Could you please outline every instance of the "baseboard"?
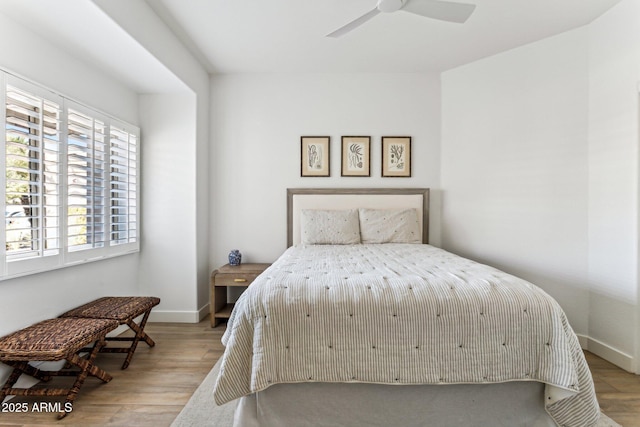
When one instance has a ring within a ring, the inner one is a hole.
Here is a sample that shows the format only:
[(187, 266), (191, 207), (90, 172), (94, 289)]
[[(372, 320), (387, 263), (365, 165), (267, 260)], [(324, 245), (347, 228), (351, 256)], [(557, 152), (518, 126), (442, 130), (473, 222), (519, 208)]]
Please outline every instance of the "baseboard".
[(204, 319), (205, 317), (209, 315), (209, 305), (208, 303), (197, 311), (173, 311), (165, 310), (165, 311), (154, 309), (151, 313), (148, 321), (151, 322), (185, 323), (198, 323)]
[(199, 310), (199, 320), (201, 321), (205, 318), (210, 314), (210, 307), (209, 303), (208, 303)]
[(635, 373), (635, 362), (634, 357), (610, 346), (595, 339), (582, 335), (578, 335), (579, 341), (582, 348), (598, 356), (631, 373)]
[(576, 334), (578, 338), (579, 342), (580, 345), (583, 350), (588, 350), (588, 348), (589, 338), (583, 335), (577, 334)]

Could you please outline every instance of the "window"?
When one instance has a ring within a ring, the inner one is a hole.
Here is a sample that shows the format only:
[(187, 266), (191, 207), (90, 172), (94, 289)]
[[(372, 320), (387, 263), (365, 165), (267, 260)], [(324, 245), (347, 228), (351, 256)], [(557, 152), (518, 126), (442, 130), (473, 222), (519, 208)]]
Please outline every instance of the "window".
[(104, 247), (105, 239), (105, 162), (106, 126), (104, 122), (82, 113), (74, 109), (68, 108), (67, 113), (67, 247), (70, 252), (81, 250)]
[(137, 242), (137, 224), (138, 220), (137, 205), (137, 185), (138, 163), (137, 144), (138, 138), (137, 133), (122, 127), (112, 126), (110, 130), (110, 220), (111, 228), (110, 245), (120, 245)]
[(45, 89), (0, 71), (1, 90), (0, 99), (5, 109), (0, 119), (5, 130), (4, 157), (0, 162), (5, 171), (4, 193), (5, 225), (0, 235), (5, 242), (0, 270), (0, 279), (61, 267), (76, 263), (138, 251), (138, 213), (139, 129)]
[(59, 186), (58, 182), (60, 141), (60, 105), (54, 101), (46, 100), (10, 85), (6, 86), (6, 99), (5, 186), (6, 250), (8, 259), (13, 260), (54, 255), (59, 252), (58, 226), (59, 208)]

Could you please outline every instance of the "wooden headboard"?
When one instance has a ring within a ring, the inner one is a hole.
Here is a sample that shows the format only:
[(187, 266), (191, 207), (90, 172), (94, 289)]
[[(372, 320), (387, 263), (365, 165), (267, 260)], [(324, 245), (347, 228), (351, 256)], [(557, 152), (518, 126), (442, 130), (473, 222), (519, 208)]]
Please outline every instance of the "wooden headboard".
[(422, 217), (422, 243), (428, 243), (429, 215), (429, 188), (354, 188), (289, 188), (287, 192), (287, 246), (289, 247), (300, 242), (300, 226), (299, 215), (302, 209), (354, 209), (361, 208), (384, 209), (392, 209), (415, 208)]

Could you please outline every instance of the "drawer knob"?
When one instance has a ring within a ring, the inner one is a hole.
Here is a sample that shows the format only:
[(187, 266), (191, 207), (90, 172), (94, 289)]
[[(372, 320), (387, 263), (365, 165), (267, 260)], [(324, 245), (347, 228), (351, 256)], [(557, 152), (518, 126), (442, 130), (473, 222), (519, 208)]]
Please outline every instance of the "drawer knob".
[(248, 280), (246, 279), (240, 278), (236, 278), (235, 277), (234, 282), (245, 282)]

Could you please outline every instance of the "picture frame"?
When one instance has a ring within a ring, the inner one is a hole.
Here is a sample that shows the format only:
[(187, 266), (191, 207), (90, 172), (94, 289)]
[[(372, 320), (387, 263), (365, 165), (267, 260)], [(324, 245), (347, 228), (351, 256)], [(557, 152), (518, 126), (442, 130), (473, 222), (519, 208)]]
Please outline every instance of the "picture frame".
[(371, 136), (342, 136), (342, 159), (341, 176), (348, 177), (370, 177), (370, 160), (371, 154), (370, 152)]
[(301, 136), (301, 167), (300, 171), (301, 177), (330, 177), (330, 136)]
[(411, 136), (382, 136), (382, 177), (411, 177)]

